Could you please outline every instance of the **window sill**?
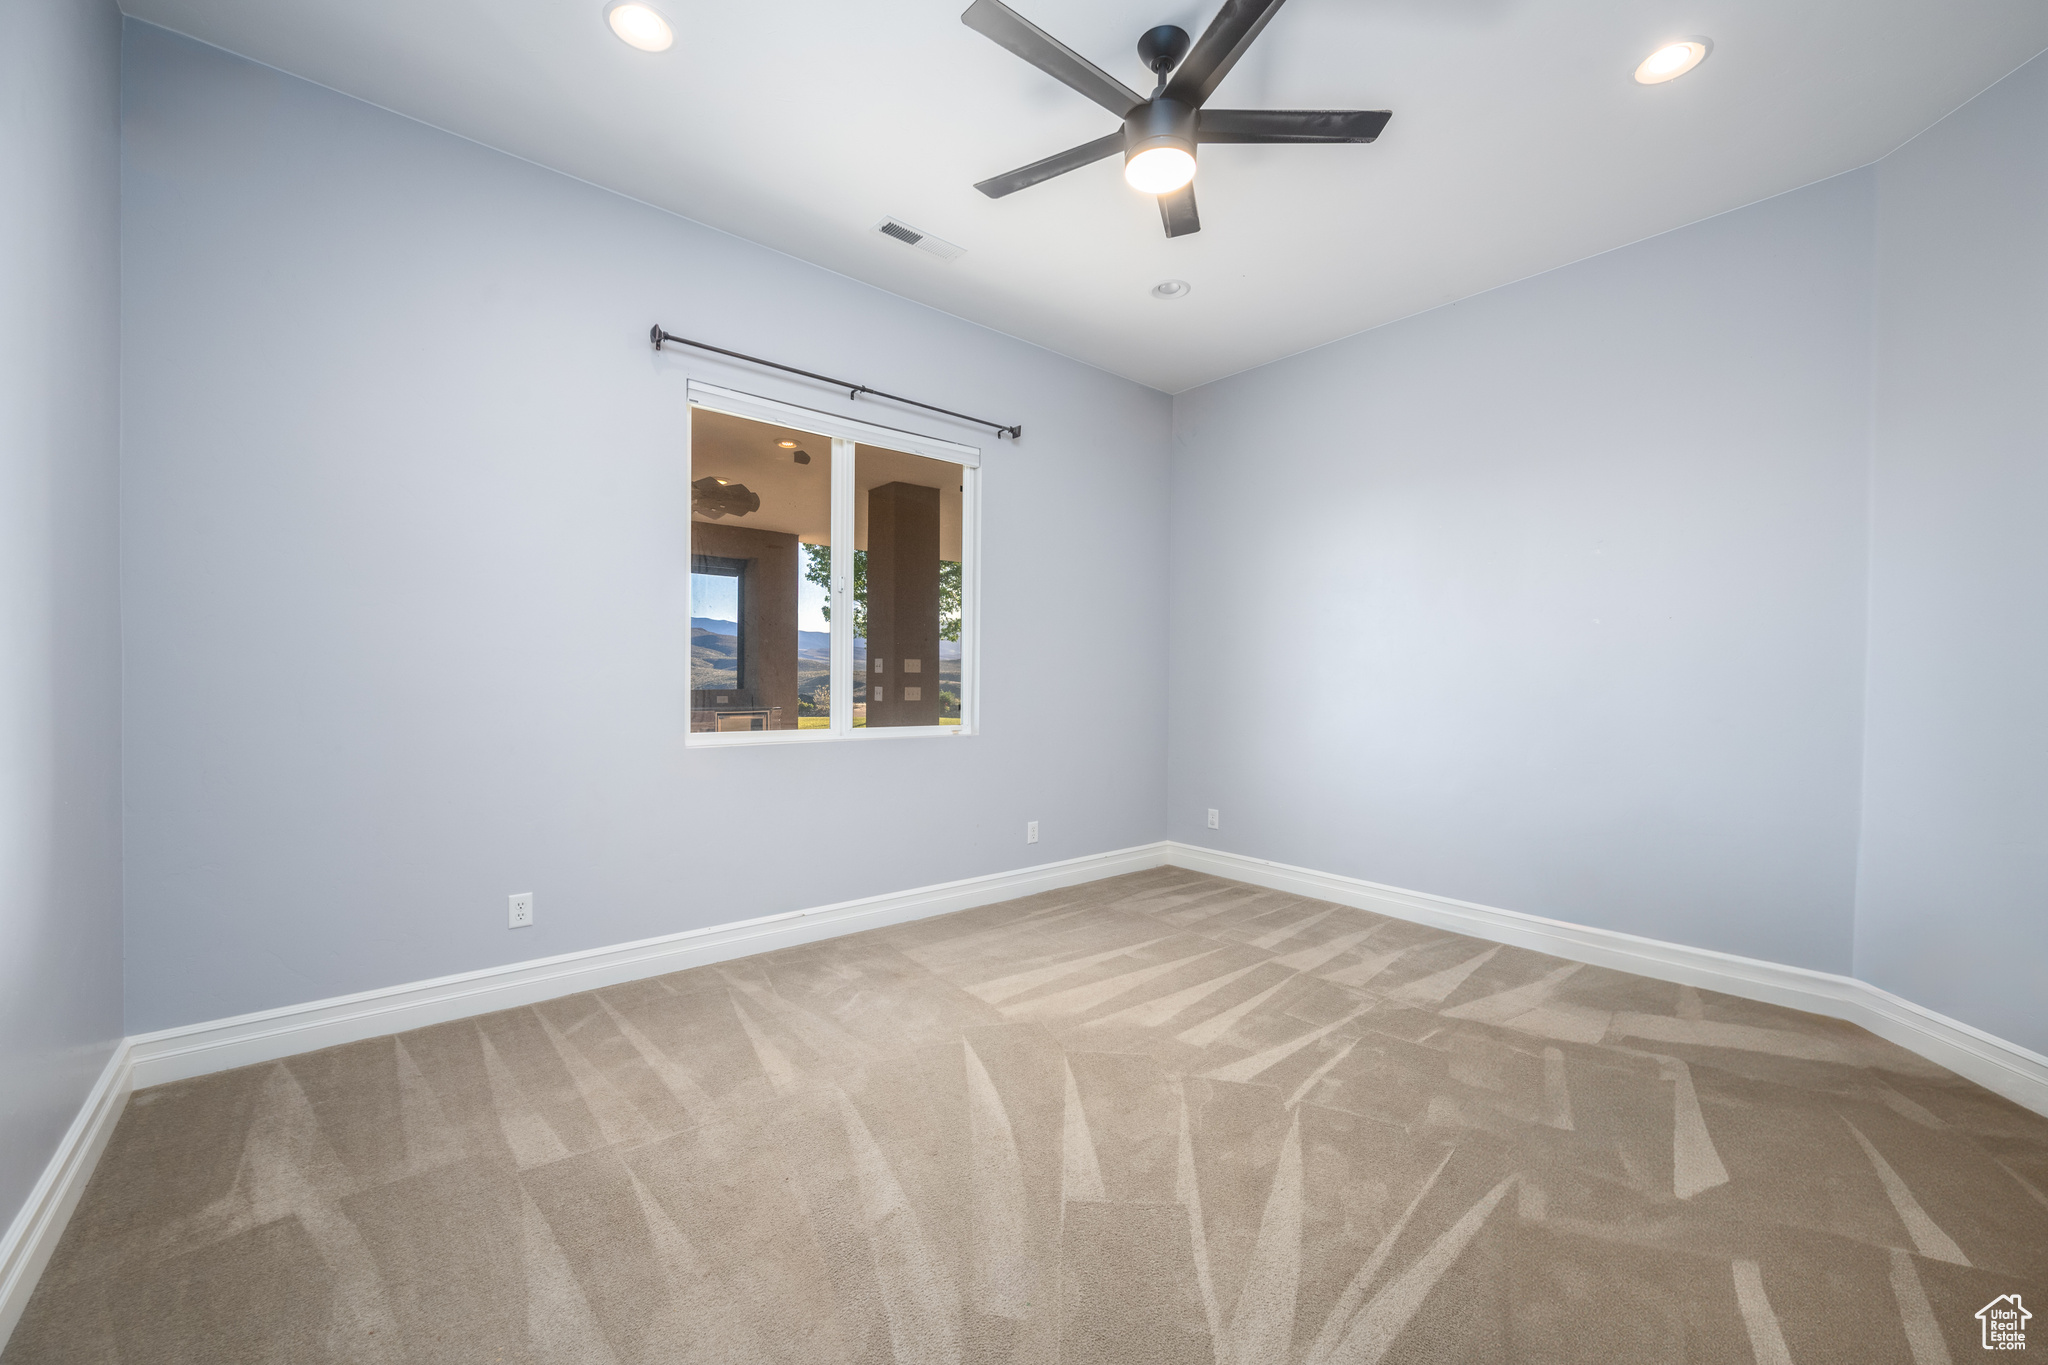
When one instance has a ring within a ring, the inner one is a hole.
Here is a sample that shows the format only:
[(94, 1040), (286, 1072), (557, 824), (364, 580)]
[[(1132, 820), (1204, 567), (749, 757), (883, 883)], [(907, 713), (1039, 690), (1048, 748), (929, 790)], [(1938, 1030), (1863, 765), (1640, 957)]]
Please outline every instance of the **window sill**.
[(859, 727), (843, 733), (824, 729), (762, 731), (690, 732), (685, 739), (686, 747), (718, 748), (786, 744), (813, 744), (846, 741), (863, 742), (905, 739), (936, 740), (973, 736), (976, 732), (964, 725), (931, 727)]

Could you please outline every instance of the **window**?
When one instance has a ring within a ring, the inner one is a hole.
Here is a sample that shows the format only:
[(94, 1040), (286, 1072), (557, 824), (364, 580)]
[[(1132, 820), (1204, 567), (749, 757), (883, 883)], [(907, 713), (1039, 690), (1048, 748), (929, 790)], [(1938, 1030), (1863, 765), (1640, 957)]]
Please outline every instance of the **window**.
[(860, 443), (856, 448), (855, 509), (856, 560), (853, 586), (855, 650), (855, 724), (875, 728), (959, 725), (963, 473), (959, 465)]
[(978, 452), (966, 447), (692, 384), (690, 424), (690, 727), (692, 744), (971, 733), (974, 725), (975, 564)]
[(834, 441), (829, 436), (697, 407), (691, 422), (691, 729), (693, 733), (769, 732), (828, 726), (825, 712), (811, 704), (829, 669), (829, 633), (816, 608), (822, 594), (802, 592), (799, 567), (802, 545), (830, 546)]
[(744, 677), (741, 671), (746, 614), (743, 608), (745, 573), (749, 560), (692, 554), (693, 648), (692, 689), (700, 693), (727, 693), (742, 690)]

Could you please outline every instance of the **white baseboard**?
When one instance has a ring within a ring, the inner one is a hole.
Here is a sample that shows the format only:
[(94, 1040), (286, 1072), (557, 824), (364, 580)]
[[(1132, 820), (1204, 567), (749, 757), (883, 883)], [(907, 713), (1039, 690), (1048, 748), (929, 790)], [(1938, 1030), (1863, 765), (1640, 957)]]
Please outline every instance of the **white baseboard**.
[(3, 1349), (86, 1186), (88, 1180), (117, 1123), (132, 1089), (128, 1059), (128, 1043), (124, 1038), (116, 1047), (36, 1185), (0, 1240), (0, 1349)]
[(4, 1345), (88, 1180), (131, 1090), (859, 931), (951, 912), (1168, 864), (1355, 907), (1567, 958), (1849, 1020), (2039, 1113), (2048, 1114), (2048, 1058), (1850, 978), (1538, 917), (1182, 843), (1162, 842), (610, 947), (520, 963), (126, 1038), (120, 1043), (29, 1199), (0, 1240), (0, 1349)]
[(127, 1041), (136, 1089), (671, 972), (1010, 899), (1157, 866), (1168, 862), (1168, 844), (1161, 842), (872, 897), (418, 982), (134, 1036)]
[(1578, 961), (1694, 986), (1846, 1020), (1965, 1077), (2037, 1113), (2048, 1115), (2048, 1057), (1913, 1003), (1857, 979), (1500, 909), (1241, 855), (1174, 842), (1166, 861), (1189, 869), (1350, 906)]

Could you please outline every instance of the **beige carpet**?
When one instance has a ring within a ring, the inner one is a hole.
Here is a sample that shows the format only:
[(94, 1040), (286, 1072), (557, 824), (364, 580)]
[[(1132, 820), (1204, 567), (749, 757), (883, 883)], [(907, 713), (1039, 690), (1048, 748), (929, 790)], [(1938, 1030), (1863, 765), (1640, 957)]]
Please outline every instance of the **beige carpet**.
[(167, 1086), (136, 1094), (4, 1358), (5, 1363), (278, 1362), (1054, 1362), (1347, 1365), (1369, 1362), (1962, 1362), (1982, 1356), (1976, 1310), (2010, 1292), (2048, 1314), (2048, 1123), (1850, 1025), (1482, 942), (1168, 868)]

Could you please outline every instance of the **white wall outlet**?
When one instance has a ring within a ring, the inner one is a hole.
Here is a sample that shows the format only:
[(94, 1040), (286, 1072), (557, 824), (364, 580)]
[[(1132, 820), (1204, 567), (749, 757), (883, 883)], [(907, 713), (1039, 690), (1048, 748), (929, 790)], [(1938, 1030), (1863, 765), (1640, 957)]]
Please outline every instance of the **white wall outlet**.
[(1207, 827), (1211, 829), (1220, 829), (1220, 818), (1218, 809), (1210, 808), (1207, 812)]
[(534, 892), (512, 894), (509, 898), (509, 928), (530, 927), (534, 921)]
[(1039, 840), (1039, 822), (1031, 821), (1027, 823), (1026, 844), (1036, 844)]

